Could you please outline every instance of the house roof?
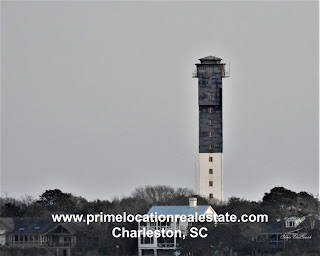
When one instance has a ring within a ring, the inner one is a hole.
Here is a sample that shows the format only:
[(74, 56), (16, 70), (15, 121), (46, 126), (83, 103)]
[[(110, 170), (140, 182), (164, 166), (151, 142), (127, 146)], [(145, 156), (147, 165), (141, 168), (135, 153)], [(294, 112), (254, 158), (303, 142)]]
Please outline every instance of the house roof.
[(13, 220), (13, 218), (9, 217), (0, 217), (0, 229), (3, 230), (12, 230), (14, 225)]
[(288, 220), (295, 220), (302, 219), (296, 216), (291, 216), (286, 219)]
[[(72, 223), (57, 223), (53, 222), (51, 218), (11, 218), (12, 222), (12, 224), (10, 228), (6, 229), (9, 234), (45, 234), (53, 230), (59, 226), (60, 225), (69, 231), (70, 233), (74, 234), (78, 232), (78, 228)], [(2, 218), (0, 218), (0, 222), (2, 222)]]
[(168, 214), (177, 215), (191, 215), (195, 216), (196, 211), (198, 214), (199, 215), (205, 214), (208, 210), (212, 210), (213, 214), (214, 212), (214, 211), (210, 205), (199, 205), (195, 207), (183, 206), (152, 206), (152, 207), (148, 212), (147, 214), (150, 215), (152, 212), (153, 214), (157, 213), (157, 215), (170, 215)]
[[(277, 222), (270, 225), (270, 233), (273, 233), (282, 234), (283, 232), (284, 231), (285, 233), (300, 232), (304, 232), (309, 229), (311, 228), (311, 218), (309, 217), (303, 217), (291, 216), (286, 219), (287, 220), (296, 220), (301, 219), (301, 222), (295, 227), (284, 227), (284, 230), (283, 230), (282, 229), (282, 224), (281, 220), (277, 221)], [(319, 228), (320, 226), (320, 222), (319, 220), (315, 220), (314, 226), (316, 227), (314, 228)]]
[(282, 228), (283, 227), (272, 227), (270, 231), (270, 233), (278, 234), (282, 234), (284, 230), (284, 233), (287, 233), (298, 232), (303, 229), (300, 227), (285, 227), (283, 231)]

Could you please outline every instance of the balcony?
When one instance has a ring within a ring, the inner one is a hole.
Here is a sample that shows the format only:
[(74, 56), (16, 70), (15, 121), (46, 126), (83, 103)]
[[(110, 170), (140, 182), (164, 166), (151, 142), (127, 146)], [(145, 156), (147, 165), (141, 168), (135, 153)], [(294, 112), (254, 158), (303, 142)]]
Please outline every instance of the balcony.
[(167, 226), (140, 226), (139, 230), (140, 229), (141, 230), (145, 228), (147, 230), (180, 230), (180, 227), (178, 226), (175, 227), (171, 225)]
[(198, 78), (197, 71), (198, 70), (194, 70), (193, 72), (193, 76), (191, 77), (195, 78)]
[(175, 244), (173, 243), (159, 243), (157, 244), (159, 248), (174, 248), (175, 246)]
[[(225, 66), (222, 66), (221, 73), (222, 73), (222, 77), (225, 78), (229, 78), (230, 76), (230, 63), (226, 70)], [(193, 72), (193, 73), (192, 77), (194, 78), (198, 78), (198, 75), (197, 70), (196, 68)]]
[(226, 78), (230, 77), (230, 61), (229, 64), (226, 69), (226, 66), (223, 66), (222, 69), (222, 77)]
[(230, 72), (225, 70), (222, 70), (222, 77), (227, 78), (231, 77), (230, 76)]

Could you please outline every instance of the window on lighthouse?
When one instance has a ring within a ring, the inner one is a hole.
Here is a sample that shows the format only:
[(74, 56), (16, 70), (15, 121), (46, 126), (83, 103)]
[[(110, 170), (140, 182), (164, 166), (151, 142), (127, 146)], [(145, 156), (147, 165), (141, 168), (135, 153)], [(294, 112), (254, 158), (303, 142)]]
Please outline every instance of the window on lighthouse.
[(208, 100), (212, 100), (212, 95), (208, 95), (207, 99), (208, 97)]
[(211, 192), (209, 195), (209, 198), (213, 199), (211, 198), (213, 198), (213, 194)]
[(213, 137), (213, 132), (209, 132), (209, 137)]
[(213, 113), (213, 108), (211, 107), (209, 107), (208, 111), (209, 113)]
[(209, 181), (209, 186), (213, 186), (213, 181)]
[(210, 119), (209, 121), (209, 125), (213, 125), (213, 120)]
[(209, 162), (213, 162), (213, 157), (209, 157)]
[(213, 169), (209, 169), (209, 174), (213, 174)]

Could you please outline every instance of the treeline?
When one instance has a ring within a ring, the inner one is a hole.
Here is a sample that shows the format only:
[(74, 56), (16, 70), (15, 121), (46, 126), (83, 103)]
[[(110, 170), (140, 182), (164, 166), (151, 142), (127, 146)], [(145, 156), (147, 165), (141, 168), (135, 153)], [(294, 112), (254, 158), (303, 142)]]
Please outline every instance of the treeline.
[[(37, 198), (33, 198), (30, 196), (23, 196), (22, 198), (18, 199), (10, 197), (0, 197), (0, 217), (49, 217), (54, 213), (68, 213), (91, 214), (103, 212), (118, 213), (125, 211), (135, 214), (136, 213), (147, 212), (152, 205), (184, 205), (188, 202), (188, 198), (194, 194), (192, 190), (185, 188), (174, 188), (162, 185), (156, 186), (148, 186), (136, 188), (129, 197), (115, 198), (111, 200), (97, 200), (89, 201), (80, 196), (76, 196), (70, 193), (65, 193), (58, 189), (51, 190), (47, 190)], [(203, 203), (207, 203), (207, 201), (202, 199)]]
[[(234, 197), (229, 198), (228, 202), (220, 205), (212, 206), (217, 213), (233, 213), (240, 217), (243, 214), (268, 214), (269, 218), (269, 223), (232, 223), (216, 225), (211, 224), (207, 225), (209, 230), (207, 239), (196, 238), (198, 239), (193, 239), (189, 237), (182, 243), (184, 252), (191, 252), (195, 255), (233, 255), (232, 252), (237, 252), (237, 255), (270, 255), (293, 256), (316, 256), (320, 255), (319, 205), (319, 199), (311, 194), (304, 192), (297, 193), (282, 187), (274, 187), (270, 192), (265, 194), (262, 200), (258, 202), (250, 201)], [(289, 216), (304, 217), (308, 219), (307, 226), (305, 226), (312, 238), (307, 240), (290, 240), (277, 247), (272, 246), (268, 240), (260, 234), (271, 234), (272, 229), (276, 226), (281, 228), (283, 233), (285, 233), (285, 221)]]
[[(97, 200), (89, 201), (80, 196), (76, 196), (70, 193), (65, 193), (58, 189), (47, 190), (35, 199), (29, 196), (25, 196), (19, 199), (7, 197), (0, 198), (0, 217), (51, 217), (51, 214), (57, 213), (78, 214), (97, 214), (101, 212), (112, 214), (121, 214), (126, 211), (129, 214), (147, 213), (152, 205), (184, 205), (188, 204), (188, 198), (195, 194), (192, 190), (184, 188), (174, 188), (162, 185), (156, 186), (148, 186), (137, 188), (132, 192), (130, 196), (121, 198), (115, 198), (111, 200)], [(119, 226), (123, 225), (128, 229), (137, 229), (137, 223), (125, 223), (121, 224), (105, 223), (92, 223), (87, 227), (88, 231), (86, 235), (88, 240), (88, 255), (92, 256), (99, 255), (116, 255), (117, 251), (116, 246), (119, 246), (118, 251), (119, 255), (135, 255), (137, 252), (137, 239), (117, 239), (112, 236), (111, 231), (115, 225)], [(207, 204), (206, 200), (202, 199), (199, 204)]]
[[(257, 242), (254, 238), (259, 237), (259, 234), (270, 232), (270, 227), (280, 221), (283, 229), (285, 219), (290, 216), (304, 216), (310, 219), (309, 231), (313, 239), (291, 242), (282, 248), (283, 255), (302, 255), (307, 252), (311, 255), (320, 255), (319, 245), (320, 241), (319, 228), (315, 225), (319, 219), (319, 199), (306, 192), (297, 193), (282, 187), (275, 187), (258, 202), (232, 197), (226, 203), (212, 204), (213, 209), (219, 214), (229, 212), (237, 215), (246, 214), (258, 214), (265, 213), (269, 215), (269, 223), (239, 223), (220, 225), (208, 225), (209, 237), (205, 239), (196, 239), (186, 238), (181, 244), (183, 252), (195, 255), (230, 255), (230, 251), (235, 251), (240, 255), (262, 254), (273, 251), (268, 242)], [(194, 196), (198, 198), (198, 205), (207, 205), (211, 203), (205, 199), (195, 195), (192, 190), (184, 188), (176, 188), (160, 186), (146, 186), (135, 189), (130, 196), (108, 200), (99, 200), (89, 201), (80, 196), (76, 196), (70, 193), (65, 193), (58, 189), (47, 190), (37, 198), (26, 196), (20, 199), (5, 197), (0, 198), (0, 217), (50, 217), (52, 213), (64, 213), (93, 214), (102, 212), (106, 213), (119, 214), (126, 212), (132, 214), (144, 214), (154, 205), (187, 205), (189, 198)], [(116, 239), (111, 236), (112, 223), (92, 223), (88, 228), (88, 245), (89, 255), (114, 255), (118, 249), (119, 255), (133, 255), (137, 253), (137, 239)], [(137, 223), (122, 223), (128, 229), (137, 229)]]

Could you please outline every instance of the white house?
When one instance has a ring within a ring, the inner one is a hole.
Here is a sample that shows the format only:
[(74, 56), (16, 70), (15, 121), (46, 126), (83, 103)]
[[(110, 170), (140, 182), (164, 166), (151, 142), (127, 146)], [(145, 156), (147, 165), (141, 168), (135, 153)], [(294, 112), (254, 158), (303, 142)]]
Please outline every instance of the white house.
[[(156, 230), (167, 230), (165, 231), (172, 230), (173, 232), (180, 231), (184, 235), (188, 235), (189, 227), (191, 227), (193, 223), (186, 221), (181, 220), (180, 216), (184, 215), (186, 216), (215, 215), (216, 213), (210, 205), (197, 205), (197, 198), (189, 198), (189, 205), (183, 206), (152, 206), (150, 210), (148, 211), (147, 215), (154, 215), (177, 216), (177, 221), (151, 222), (144, 224), (139, 224), (139, 229), (144, 229), (147, 231), (152, 230), (153, 232)], [(162, 237), (153, 237), (141, 236), (138, 240), (138, 246), (139, 256), (144, 255), (150, 254), (157, 255), (169, 250), (174, 251), (178, 249), (181, 238), (174, 236), (169, 238), (161, 236)]]
[(290, 216), (290, 217), (286, 219), (285, 223), (285, 227), (288, 228), (292, 227), (296, 227), (302, 222), (305, 220), (305, 217)]

